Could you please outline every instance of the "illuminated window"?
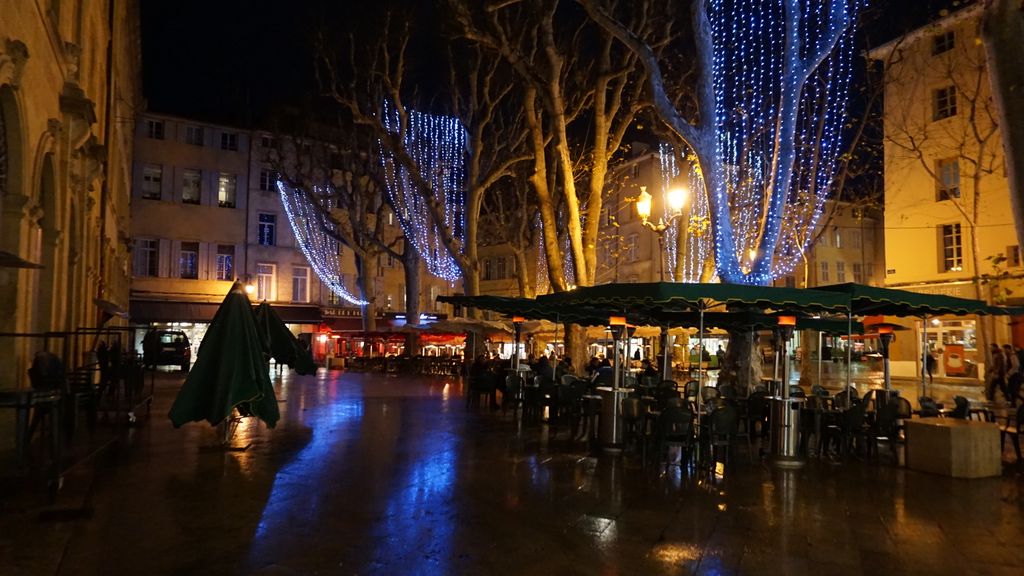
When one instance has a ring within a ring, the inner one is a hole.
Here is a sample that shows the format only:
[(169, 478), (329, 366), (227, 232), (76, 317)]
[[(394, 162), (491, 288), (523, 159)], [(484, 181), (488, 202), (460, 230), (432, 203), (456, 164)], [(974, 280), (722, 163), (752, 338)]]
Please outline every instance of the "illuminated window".
[(236, 196), (237, 178), (234, 174), (220, 173), (218, 177), (218, 206), (222, 207), (235, 208)]
[(942, 255), (942, 270), (956, 272), (962, 271), (963, 267), (963, 256), (962, 243), (961, 226), (958, 222), (957, 224), (941, 225), (940, 230), (943, 250)]

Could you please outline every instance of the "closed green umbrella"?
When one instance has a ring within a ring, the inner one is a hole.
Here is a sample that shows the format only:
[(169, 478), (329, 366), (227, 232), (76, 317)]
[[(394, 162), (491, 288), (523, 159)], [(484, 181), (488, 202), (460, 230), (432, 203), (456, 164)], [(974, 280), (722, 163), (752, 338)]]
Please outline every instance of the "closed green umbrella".
[(254, 313), (257, 328), (265, 344), (265, 348), (278, 364), (286, 364), (301, 375), (316, 374), (317, 367), (308, 348), (290, 331), (275, 310), (267, 302), (262, 302), (256, 309)]
[(188, 422), (205, 420), (215, 426), (231, 416), (236, 408), (241, 416), (256, 416), (273, 428), (280, 416), (278, 407), (269, 376), (269, 369), (262, 340), (257, 330), (251, 305), (241, 285), (235, 282), (214, 316), (199, 349), (196, 362), (186, 379), (168, 415), (176, 428)]

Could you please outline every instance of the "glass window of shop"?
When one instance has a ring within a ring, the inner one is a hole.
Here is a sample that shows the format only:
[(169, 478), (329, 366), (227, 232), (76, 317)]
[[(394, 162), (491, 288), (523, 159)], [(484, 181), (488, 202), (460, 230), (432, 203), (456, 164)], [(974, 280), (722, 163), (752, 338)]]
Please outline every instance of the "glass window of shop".
[(933, 318), (928, 321), (927, 332), (929, 352), (935, 357), (937, 370), (932, 376), (978, 378), (978, 364), (986, 361), (977, 348), (977, 320), (973, 317), (950, 318)]

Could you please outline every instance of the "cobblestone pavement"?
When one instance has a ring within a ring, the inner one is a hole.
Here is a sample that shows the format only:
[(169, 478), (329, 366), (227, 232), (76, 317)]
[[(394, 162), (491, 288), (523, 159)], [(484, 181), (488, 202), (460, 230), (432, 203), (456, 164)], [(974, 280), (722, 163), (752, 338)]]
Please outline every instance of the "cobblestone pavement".
[(152, 418), (118, 436), (112, 445), (69, 471), (55, 505), (47, 505), (44, 491), (5, 483), (0, 508), (0, 574), (817, 574), (1024, 574), (1022, 467), (1008, 463), (1001, 478), (960, 480), (914, 472), (893, 464), (884, 451), (881, 460), (812, 460), (802, 469), (784, 472), (748, 455), (744, 447), (734, 451), (732, 462), (714, 475), (643, 466), (635, 455), (604, 456), (571, 439), (565, 427), (521, 423), (509, 413), (466, 407), (458, 380), (323, 371), (316, 377), (286, 377), (277, 383), (283, 418), (276, 429), (244, 423), (233, 442), (252, 444), (244, 453), (219, 451), (213, 429), (202, 423), (174, 430), (165, 416), (181, 379), (167, 374), (158, 383)]

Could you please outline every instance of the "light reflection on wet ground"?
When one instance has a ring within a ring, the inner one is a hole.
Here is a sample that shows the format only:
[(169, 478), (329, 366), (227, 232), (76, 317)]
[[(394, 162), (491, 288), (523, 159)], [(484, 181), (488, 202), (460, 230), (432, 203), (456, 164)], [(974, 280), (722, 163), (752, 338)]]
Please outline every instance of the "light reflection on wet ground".
[(58, 523), (35, 522), (38, 508), (7, 506), (0, 513), (0, 566), (12, 567), (13, 574), (224, 573), (429, 574), (644, 574), (1021, 573), (1024, 561), (1020, 468), (1009, 467), (1002, 478), (968, 481), (915, 473), (874, 461), (813, 461), (803, 470), (782, 471), (748, 461), (744, 449), (737, 450), (722, 476), (692, 475), (673, 468), (644, 469), (635, 457), (602, 457), (570, 439), (565, 427), (515, 423), (510, 414), (465, 409), (459, 381), (323, 371), (318, 377), (284, 378), (278, 385), (283, 419), (276, 430), (245, 423), (235, 442), (252, 441), (250, 449), (239, 453), (214, 450), (214, 432), (203, 424), (173, 430), (164, 416), (178, 384), (168, 375), (160, 385), (153, 419), (100, 458), (70, 474), (59, 505), (91, 507), (92, 519)]

